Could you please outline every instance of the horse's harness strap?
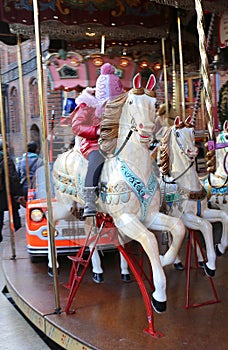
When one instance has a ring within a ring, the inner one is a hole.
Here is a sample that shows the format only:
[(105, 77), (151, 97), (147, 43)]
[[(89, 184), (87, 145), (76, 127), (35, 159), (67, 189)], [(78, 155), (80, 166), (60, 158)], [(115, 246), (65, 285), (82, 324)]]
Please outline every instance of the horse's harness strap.
[(202, 189), (199, 191), (190, 191), (183, 188), (179, 188), (178, 191), (178, 192), (181, 196), (185, 196), (190, 200), (199, 201), (205, 199), (207, 196), (207, 192), (205, 188), (203, 186)]
[(140, 203), (141, 209), (141, 221), (144, 221), (146, 217), (148, 209), (155, 192), (156, 191), (158, 186), (158, 182), (156, 177), (153, 172), (152, 172), (148, 181), (147, 185), (145, 185), (141, 179), (135, 174), (133, 172), (124, 161), (119, 159), (121, 163), (121, 167), (120, 169), (123, 176), (137, 197)]

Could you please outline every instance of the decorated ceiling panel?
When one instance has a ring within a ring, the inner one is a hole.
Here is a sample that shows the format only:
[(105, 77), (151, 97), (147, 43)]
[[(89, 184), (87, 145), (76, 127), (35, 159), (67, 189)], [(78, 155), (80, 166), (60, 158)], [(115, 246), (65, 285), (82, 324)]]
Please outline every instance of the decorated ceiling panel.
[[(169, 23), (172, 15), (170, 8), (177, 8), (191, 10), (195, 9), (195, 0), (103, 0), (39, 0), (39, 17), (41, 22), (52, 21), (57, 21), (69, 26), (88, 24), (101, 25), (107, 27), (111, 27), (134, 26), (150, 28), (160, 27)], [(0, 9), (1, 13), (1, 20), (11, 23), (16, 23), (26, 25), (33, 25), (33, 0), (19, 0), (15, 1), (9, 0), (2, 0)], [(227, 0), (202, 0), (202, 4), (205, 11), (221, 13), (227, 9)]]

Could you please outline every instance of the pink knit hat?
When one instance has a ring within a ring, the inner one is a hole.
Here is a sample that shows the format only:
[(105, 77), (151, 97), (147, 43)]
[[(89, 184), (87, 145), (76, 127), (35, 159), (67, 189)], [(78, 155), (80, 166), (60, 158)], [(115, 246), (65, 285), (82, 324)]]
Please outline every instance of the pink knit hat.
[(95, 95), (98, 101), (103, 104), (104, 103), (108, 100), (116, 97), (124, 92), (122, 84), (118, 76), (114, 74), (115, 70), (114, 66), (109, 63), (106, 63), (102, 65), (101, 69), (101, 73), (96, 82), (96, 90)]

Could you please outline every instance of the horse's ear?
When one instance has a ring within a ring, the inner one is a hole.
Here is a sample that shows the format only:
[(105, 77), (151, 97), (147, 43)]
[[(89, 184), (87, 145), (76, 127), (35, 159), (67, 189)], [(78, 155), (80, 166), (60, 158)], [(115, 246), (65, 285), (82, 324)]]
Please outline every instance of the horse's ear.
[(186, 118), (185, 123), (186, 125), (193, 126), (192, 119), (192, 118), (190, 115)]
[(146, 89), (151, 90), (153, 89), (156, 83), (156, 79), (154, 75), (155, 74), (151, 74), (148, 80), (146, 87)]
[(137, 89), (141, 88), (141, 77), (140, 73), (138, 73), (134, 76), (133, 81), (133, 88)]
[(224, 124), (223, 125), (223, 130), (224, 132), (228, 132), (228, 120), (225, 120)]
[(177, 127), (179, 127), (179, 126), (181, 122), (180, 118), (181, 117), (177, 116), (174, 121), (174, 125)]

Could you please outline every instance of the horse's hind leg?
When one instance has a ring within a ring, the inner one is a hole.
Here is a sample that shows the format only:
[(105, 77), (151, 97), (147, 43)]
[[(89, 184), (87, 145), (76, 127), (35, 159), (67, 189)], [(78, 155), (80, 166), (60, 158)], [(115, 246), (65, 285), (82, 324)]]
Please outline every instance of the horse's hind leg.
[[(186, 226), (187, 227), (194, 230), (199, 230), (202, 234), (204, 238), (206, 246), (207, 263), (206, 264), (207, 269), (212, 270), (208, 272), (210, 276), (213, 276), (216, 268), (215, 261), (216, 263), (216, 256), (213, 243), (213, 229), (211, 223), (207, 220), (198, 216), (188, 213), (184, 213), (182, 216), (183, 221)], [(198, 258), (199, 260), (199, 255)]]
[(167, 251), (163, 256), (160, 256), (162, 266), (165, 266), (174, 263), (179, 251), (185, 235), (185, 227), (183, 223), (180, 219), (166, 215), (162, 213), (157, 213), (155, 214), (154, 214), (152, 223), (150, 224), (149, 229), (155, 230), (158, 231), (168, 231), (171, 233), (172, 237), (171, 243), (168, 250)]
[(205, 218), (210, 222), (221, 222), (222, 224), (222, 234), (220, 243), (217, 244), (217, 246), (219, 250), (217, 250), (219, 256), (220, 255), (224, 254), (228, 246), (228, 213), (222, 210), (208, 209), (204, 211), (203, 216)]
[(116, 227), (126, 236), (132, 239), (137, 241), (141, 244), (149, 259), (152, 267), (153, 275), (153, 282), (155, 289), (153, 293), (153, 299), (158, 302), (161, 306), (161, 310), (155, 310), (159, 312), (165, 311), (166, 293), (166, 278), (160, 260), (159, 254), (158, 245), (155, 235), (150, 231), (139, 221), (135, 215), (127, 214), (122, 214), (116, 221), (114, 217)]

